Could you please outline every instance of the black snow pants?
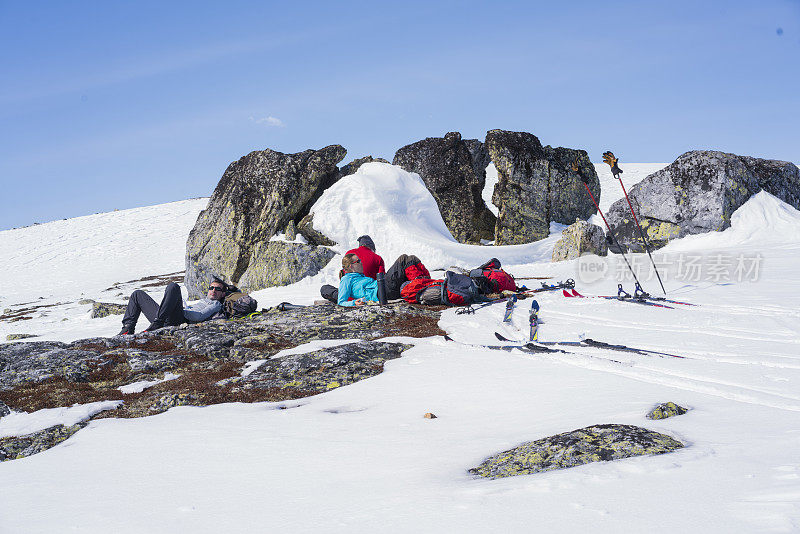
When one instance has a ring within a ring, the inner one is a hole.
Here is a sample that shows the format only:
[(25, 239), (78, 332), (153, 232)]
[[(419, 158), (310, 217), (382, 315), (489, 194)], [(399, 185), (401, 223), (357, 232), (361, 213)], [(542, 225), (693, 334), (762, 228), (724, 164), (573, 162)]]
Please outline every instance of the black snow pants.
[(155, 302), (148, 294), (141, 290), (134, 291), (129, 298), (127, 308), (122, 320), (123, 325), (128, 328), (132, 334), (135, 330), (136, 324), (141, 313), (151, 322), (152, 329), (168, 326), (175, 326), (186, 322), (183, 313), (183, 305), (180, 287), (177, 283), (171, 282), (167, 287), (160, 305)]

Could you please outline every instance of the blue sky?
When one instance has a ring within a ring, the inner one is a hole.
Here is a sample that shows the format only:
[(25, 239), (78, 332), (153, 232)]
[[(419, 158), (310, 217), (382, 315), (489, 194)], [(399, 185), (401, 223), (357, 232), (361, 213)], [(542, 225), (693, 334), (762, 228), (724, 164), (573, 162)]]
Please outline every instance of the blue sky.
[(459, 130), (465, 138), (482, 138), (492, 128), (532, 132), (545, 144), (587, 149), (593, 161), (600, 161), (602, 152), (611, 148), (624, 162), (670, 162), (686, 150), (706, 148), (800, 163), (800, 0), (687, 2), (570, 2), (566, 8), (551, 2), (125, 2), (0, 2), (0, 176), (4, 193), (0, 230), (68, 217), (210, 195), (228, 164), (251, 151), (269, 148), (289, 153), (339, 143), (349, 151), (346, 160), (370, 154), (391, 160), (397, 148), (423, 138)]

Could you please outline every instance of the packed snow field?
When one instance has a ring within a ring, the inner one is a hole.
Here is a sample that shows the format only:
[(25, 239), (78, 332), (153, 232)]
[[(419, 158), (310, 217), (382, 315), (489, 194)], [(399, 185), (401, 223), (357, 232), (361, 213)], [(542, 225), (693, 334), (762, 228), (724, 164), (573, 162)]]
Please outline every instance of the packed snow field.
[[(456, 340), (395, 338), (416, 345), (375, 377), (319, 395), (290, 402), (181, 407), (144, 419), (99, 419), (58, 446), (37, 455), (0, 464), (0, 532), (219, 532), (286, 531), (479, 532), (491, 531), (624, 532), (788, 532), (800, 529), (800, 339), (798, 327), (796, 263), (800, 260), (800, 212), (762, 192), (737, 211), (727, 231), (678, 239), (654, 255), (670, 298), (698, 305), (660, 308), (594, 298), (566, 298), (558, 292), (540, 294), (540, 341), (574, 341), (584, 337), (679, 355), (685, 358), (648, 356), (571, 346), (572, 354), (540, 355), (492, 350), (469, 345), (497, 344), (494, 331), (522, 339), (530, 300), (519, 301), (511, 327), (501, 327), (503, 305), (487, 306), (468, 316), (445, 310), (439, 325)], [(70, 340), (117, 333), (120, 316), (92, 320), (83, 298), (120, 301), (142, 278), (182, 271), (186, 237), (206, 200), (200, 199), (78, 218), (0, 233), (0, 262), (4, 267), (0, 309), (18, 310), (41, 304), (25, 321), (0, 321), (0, 341), (11, 333), (37, 334), (42, 339)], [(345, 252), (361, 234), (370, 233), (387, 263), (401, 253), (415, 253), (432, 269), (475, 266), (495, 255), (516, 277), (549, 276), (555, 281), (572, 278), (585, 296), (615, 294), (618, 281), (633, 290), (620, 257), (548, 263), (561, 226), (553, 224), (550, 238), (528, 245), (489, 247), (461, 245), (452, 240), (419, 178), (390, 165), (372, 163), (334, 185), (314, 204), (315, 224), (340, 243), (335, 250)], [(486, 457), (531, 440), (601, 423), (634, 424), (674, 436), (687, 446), (676, 452), (497, 480), (476, 479), (466, 472)], [(322, 283), (336, 283), (338, 256), (322, 273), (287, 287), (265, 289), (254, 294), (262, 308), (284, 301), (310, 305)], [(114, 406), (82, 406), (0, 419), (0, 436), (48, 424), (59, 417), (73, 422)], [(685, 415), (660, 421), (644, 419), (654, 405), (668, 400), (691, 409)], [(623, 193), (606, 168), (598, 165), (604, 210)], [(634, 255), (633, 262), (647, 291), (661, 293), (646, 255)], [(663, 164), (627, 164), (623, 178), (628, 188)], [(292, 353), (319, 348), (319, 342), (292, 349)], [(163, 287), (145, 287), (158, 298)]]

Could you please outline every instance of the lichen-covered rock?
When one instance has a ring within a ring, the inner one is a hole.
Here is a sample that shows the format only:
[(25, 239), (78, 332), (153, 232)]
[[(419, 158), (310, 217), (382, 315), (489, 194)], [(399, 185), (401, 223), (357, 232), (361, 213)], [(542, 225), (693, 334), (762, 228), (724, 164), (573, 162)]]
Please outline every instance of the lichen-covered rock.
[[(85, 339), (70, 343), (48, 342), (19, 342), (0, 345), (0, 413), (5, 409), (31, 412), (36, 410), (111, 400), (125, 400), (119, 409), (98, 414), (94, 418), (147, 416), (180, 405), (201, 406), (226, 402), (253, 402), (295, 399), (319, 393), (378, 374), (386, 360), (398, 357), (408, 345), (373, 342), (378, 338), (394, 336), (424, 337), (444, 334), (437, 325), (441, 309), (399, 303), (390, 305), (347, 308), (328, 304), (283, 311), (273, 309), (251, 318), (231, 321), (222, 320), (162, 329), (137, 335)], [(314, 340), (355, 338), (365, 341), (278, 359), (270, 359), (280, 351)], [(158, 382), (140, 392), (123, 394), (118, 388), (135, 382), (160, 380), (167, 371), (179, 376), (171, 380)], [(244, 379), (241, 375), (244, 362), (263, 359), (269, 360), (263, 367)], [(7, 456), (14, 457), (18, 453), (6, 451)]]
[(121, 315), (125, 313), (127, 305), (111, 303), (93, 302), (92, 307), (91, 318), (99, 318), (106, 317), (110, 315)]
[(587, 219), (597, 210), (585, 190), (584, 178), (599, 203), (600, 187), (596, 172), (585, 151), (559, 147), (542, 146), (538, 138), (528, 132), (512, 132), (501, 130), (492, 130), (487, 133), (485, 145), (498, 172), (498, 181), (492, 197), (492, 203), (498, 207), (499, 213), (495, 229), (495, 241), (497, 245), (529, 243), (549, 236), (549, 222), (569, 224), (578, 219)]
[(13, 334), (9, 334), (5, 337), (7, 341), (12, 341), (31, 338), (38, 337), (38, 335), (25, 333), (17, 333)]
[[(256, 271), (270, 259), (267, 255), (274, 249), (268, 245), (272, 236), (283, 231), (291, 219), (297, 225), (309, 212), (310, 208), (323, 192), (340, 177), (337, 165), (345, 156), (346, 150), (337, 144), (318, 150), (308, 150), (294, 154), (284, 154), (270, 149), (250, 153), (228, 167), (211, 197), (207, 208), (201, 212), (187, 242), (186, 271), (185, 280), (189, 296), (196, 299), (203, 296), (205, 286), (212, 276), (218, 276), (237, 285), (245, 292), (251, 292), (268, 286), (260, 285), (269, 279)], [(322, 256), (306, 253), (295, 255), (295, 259), (321, 260)], [(313, 269), (310, 265), (300, 270), (307, 272)]]
[(643, 428), (631, 425), (603, 424), (588, 427), (526, 443), (488, 458), (477, 467), (469, 470), (472, 474), (492, 479), (529, 474), (573, 467), (593, 462), (616, 460), (635, 456), (663, 454), (684, 447), (682, 443), (669, 436)]
[[(48, 341), (44, 342), (19, 342), (0, 345), (0, 391), (29, 382), (38, 382), (55, 377), (74, 382), (85, 382), (93, 371), (111, 361), (109, 357), (103, 357), (94, 350), (84, 348), (81, 343), (68, 344), (57, 342)], [(104, 345), (106, 351), (109, 347)]]
[(469, 148), (458, 132), (450, 132), (443, 138), (428, 138), (400, 148), (394, 156), (393, 164), (402, 167), (405, 171), (418, 173), (436, 201), (445, 224), (455, 239), (462, 243), (479, 243), (481, 239), (493, 240), (495, 217), (487, 208), (481, 195), (485, 180), (485, 172), (482, 182), (476, 172), (472, 156)]
[(33, 455), (53, 447), (69, 438), (76, 432), (82, 428), (86, 424), (78, 424), (70, 426), (57, 425), (38, 432), (22, 436), (4, 438), (0, 439), (0, 461), (17, 459)]
[(179, 393), (175, 394), (170, 394), (159, 397), (150, 407), (148, 411), (155, 413), (160, 413), (168, 410), (173, 407), (191, 405), (196, 405), (197, 397), (194, 395), (187, 393)]
[(10, 414), (10, 410), (8, 406), (0, 400), (0, 417), (3, 417)]
[(578, 219), (575, 223), (566, 228), (562, 232), (562, 238), (555, 244), (552, 256), (553, 262), (575, 259), (586, 253), (604, 256), (608, 254), (608, 246), (605, 239), (605, 235), (602, 229), (596, 225)]
[(645, 416), (649, 419), (656, 420), (665, 419), (671, 417), (686, 414), (687, 409), (670, 401), (671, 402), (662, 403), (657, 406)]
[(286, 285), (296, 282), (308, 276), (312, 276), (321, 270), (335, 256), (335, 252), (325, 247), (278, 241), (270, 241), (255, 244), (253, 248), (254, 256), (262, 259), (249, 267), (238, 281), (238, 287), (243, 288), (259, 288)]
[(342, 177), (351, 175), (356, 173), (361, 166), (366, 163), (376, 162), (387, 163), (391, 163), (386, 160), (382, 158), (374, 158), (371, 156), (366, 156), (364, 157), (355, 159), (342, 167), (341, 172)]
[[(763, 190), (800, 210), (800, 169), (792, 163), (782, 161), (761, 159), (714, 151), (691, 151), (682, 155), (667, 167), (650, 175), (629, 190), (629, 198), (650, 244), (655, 248), (660, 248), (673, 239), (688, 235), (723, 230), (729, 227), (732, 214), (752, 196)], [(607, 212), (607, 218), (620, 242), (635, 251), (643, 251), (642, 240), (625, 198), (613, 203)]]
[(305, 238), (309, 245), (318, 246), (335, 246), (337, 243), (318, 231), (313, 226), (313, 213), (309, 213), (297, 224), (297, 232)]
[(241, 389), (260, 388), (291, 388), (311, 392), (322, 392), (344, 386), (381, 373), (385, 361), (399, 357), (403, 351), (413, 346), (405, 344), (361, 341), (301, 354), (287, 356), (267, 361), (248, 376), (228, 379), (225, 383)]

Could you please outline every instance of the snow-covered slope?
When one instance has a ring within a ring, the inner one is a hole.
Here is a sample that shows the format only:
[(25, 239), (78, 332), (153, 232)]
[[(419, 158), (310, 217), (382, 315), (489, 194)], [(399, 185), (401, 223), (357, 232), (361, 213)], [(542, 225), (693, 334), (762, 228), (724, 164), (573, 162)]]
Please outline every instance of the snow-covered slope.
[[(0, 532), (250, 532), (254, 531), (403, 532), (791, 532), (800, 529), (800, 317), (794, 297), (800, 292), (795, 266), (800, 259), (800, 213), (763, 192), (738, 209), (727, 231), (677, 240), (656, 255), (670, 297), (699, 304), (666, 309), (592, 298), (566, 298), (558, 293), (541, 293), (541, 340), (575, 340), (582, 336), (682, 355), (683, 359), (578, 348), (571, 354), (533, 356), (482, 349), (436, 339), (408, 340), (417, 346), (387, 364), (383, 374), (321, 395), (292, 402), (183, 407), (147, 419), (99, 419), (59, 446), (26, 459), (0, 463)], [(498, 255), (517, 276), (574, 277), (584, 295), (611, 294), (625, 269), (618, 257), (604, 262), (605, 274), (589, 283), (581, 261), (547, 264), (547, 243), (497, 248), (460, 246), (451, 239), (414, 176), (387, 165), (369, 164), (331, 189), (313, 208), (326, 232), (335, 232), (342, 252), (361, 233), (370, 233), (388, 262), (399, 252), (414, 252), (432, 266), (473, 265)], [(677, 452), (494, 481), (473, 479), (465, 472), (487, 456), (526, 441), (598, 423), (636, 424), (675, 436), (688, 446)], [(64, 238), (84, 239), (86, 249), (127, 250), (130, 239), (140, 239), (140, 255), (158, 248), (147, 269), (127, 265), (108, 269), (104, 284), (182, 269), (184, 241), (203, 202), (195, 201), (194, 214), (174, 215), (174, 240), (147, 223), (116, 224), (121, 212), (107, 215), (112, 225), (90, 224), (77, 231), (65, 220)], [(55, 267), (36, 276), (52, 277), (46, 298), (77, 300), (87, 287), (74, 283), (84, 262), (66, 262), (73, 248), (39, 234), (37, 247), (23, 228), (13, 242), (49, 259)], [(467, 316), (447, 310), (439, 324), (461, 343), (495, 342), (503, 307), (489, 306)], [(313, 279), (256, 293), (262, 307), (284, 300), (310, 304), (323, 280), (335, 280), (334, 265)], [(85, 307), (62, 313), (92, 335), (115, 334), (117, 324), (87, 318)], [(673, 401), (691, 408), (685, 416), (651, 422), (643, 416), (655, 403)], [(646, 255), (632, 256), (647, 290), (659, 292)], [(617, 183), (600, 168), (603, 207), (622, 195)], [(21, 272), (27, 268), (7, 245), (0, 248), (0, 264)], [(15, 288), (7, 305), (38, 299), (40, 292)], [(16, 330), (49, 335), (51, 324), (32, 319)], [(529, 301), (520, 301), (513, 324), (524, 329)], [(182, 204), (150, 208), (166, 213)], [(521, 335), (513, 327), (502, 330), (509, 336)]]

